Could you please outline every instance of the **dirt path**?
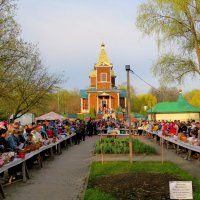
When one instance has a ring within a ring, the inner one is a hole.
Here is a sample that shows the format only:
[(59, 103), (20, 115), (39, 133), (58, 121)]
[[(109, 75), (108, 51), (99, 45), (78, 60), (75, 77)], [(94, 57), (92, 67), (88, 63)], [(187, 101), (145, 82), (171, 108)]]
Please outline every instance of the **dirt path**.
[[(199, 179), (200, 179), (200, 161), (198, 161), (192, 158), (191, 159), (190, 161), (186, 160), (184, 160), (185, 154), (176, 154), (174, 149), (166, 149), (166, 147), (164, 147), (164, 154), (163, 152), (164, 157), (164, 161), (171, 161), (177, 164), (178, 166), (186, 171), (190, 172), (192, 175)], [(155, 143), (153, 139), (147, 138), (144, 136), (137, 136), (137, 138), (141, 140), (141, 141), (154, 147), (156, 150), (158, 154), (156, 155), (134, 155), (133, 153), (133, 161), (161, 161), (161, 146)], [(104, 160), (107, 161), (128, 161), (129, 159), (129, 155), (120, 155), (118, 154), (114, 155), (110, 155), (106, 154), (108, 155), (104, 155)], [(96, 160), (100, 161), (101, 159), (101, 155), (96, 155), (95, 158)]]
[(75, 145), (63, 151), (61, 155), (55, 155), (53, 160), (51, 159), (45, 160), (43, 163), (43, 168), (39, 169), (36, 165), (33, 169), (29, 170), (30, 175), (30, 179), (25, 183), (19, 182), (5, 187), (6, 196), (6, 200), (74, 200), (81, 199), (85, 181), (88, 175), (89, 171), (89, 167), (93, 156), (94, 146), (97, 137), (87, 138), (85, 142), (81, 142), (80, 145)]

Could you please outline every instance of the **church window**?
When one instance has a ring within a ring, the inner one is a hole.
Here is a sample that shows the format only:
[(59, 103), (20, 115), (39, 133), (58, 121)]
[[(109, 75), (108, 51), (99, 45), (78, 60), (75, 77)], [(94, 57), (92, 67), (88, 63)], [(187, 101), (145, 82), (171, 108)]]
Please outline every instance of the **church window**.
[(101, 82), (107, 82), (107, 73), (102, 73), (100, 74)]
[(88, 99), (85, 98), (84, 97), (82, 102), (83, 104), (83, 110), (87, 110), (88, 108)]

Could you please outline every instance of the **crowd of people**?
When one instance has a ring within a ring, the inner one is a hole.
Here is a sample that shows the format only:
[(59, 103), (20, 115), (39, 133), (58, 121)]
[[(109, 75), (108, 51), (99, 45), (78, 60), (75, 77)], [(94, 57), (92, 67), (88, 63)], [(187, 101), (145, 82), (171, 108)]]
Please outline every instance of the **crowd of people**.
[[(67, 120), (61, 121), (57, 120), (51, 121), (41, 121), (23, 126), (18, 122), (13, 123), (9, 123), (5, 121), (0, 122), (0, 153), (9, 152), (14, 152), (18, 155), (20, 150), (28, 145), (33, 144), (39, 142), (44, 144), (48, 141), (54, 138), (61, 139), (61, 134), (69, 134), (76, 133), (74, 143), (76, 145), (80, 144), (81, 141), (85, 141), (85, 136), (92, 137), (93, 135), (97, 135), (99, 130), (103, 130), (109, 134), (112, 130), (128, 129), (129, 124), (127, 121), (115, 119), (111, 117), (100, 120), (94, 120), (90, 118), (87, 122), (79, 119), (72, 121)], [(145, 120), (143, 121), (137, 121), (132, 124), (132, 128), (138, 128), (139, 134), (142, 134), (144, 130), (148, 132), (159, 131), (164, 135), (171, 135), (178, 136), (180, 133), (185, 134), (189, 141), (192, 137), (192, 141), (196, 142), (197, 145), (200, 145), (200, 123), (193, 120), (186, 122), (181, 122), (175, 119), (173, 122), (167, 121), (152, 121)]]
[[(85, 141), (85, 135), (86, 127), (84, 121), (78, 120), (71, 122), (67, 120), (63, 121), (56, 120), (52, 121), (48, 121), (40, 121), (36, 123), (33, 123), (22, 126), (20, 123), (21, 122), (9, 123), (6, 121), (0, 121), (0, 154), (1, 152), (0, 161), (0, 165), (2, 166), (8, 162), (13, 161), (7, 156), (11, 155), (16, 157), (23, 158), (24, 156), (24, 150), (34, 145), (38, 145), (38, 142), (41, 146), (43, 145), (47, 145), (54, 141), (61, 139), (69, 134), (76, 133), (73, 140), (75, 144), (79, 144), (81, 141)], [(11, 182), (16, 178), (18, 173), (21, 172), (21, 166), (17, 164), (17, 166), (9, 168), (8, 173), (9, 177), (8, 181)], [(33, 157), (33, 159), (29, 159), (27, 163), (29, 166), (34, 163), (37, 157)], [(42, 152), (42, 157), (48, 156), (47, 151)], [(4, 176), (3, 172), (0, 176)], [(6, 157), (7, 160), (5, 160), (5, 155)]]
[[(177, 120), (171, 121), (167, 121), (161, 120), (163, 121), (144, 121), (140, 124), (137, 125), (139, 125), (138, 129), (139, 129), (140, 134), (147, 133), (160, 133), (164, 136), (169, 137), (167, 136), (172, 137), (175, 141), (179, 140), (183, 142), (185, 142), (191, 145), (200, 146), (200, 122), (195, 122), (195, 120), (188, 121), (186, 122)], [(178, 144), (177, 152), (184, 152), (186, 153), (184, 159), (189, 160), (190, 160), (191, 156), (195, 157), (195, 158), (200, 160), (200, 154), (197, 152), (179, 145)], [(174, 144), (167, 141), (167, 144)]]
[(144, 130), (146, 130), (150, 132), (155, 131), (161, 131), (163, 135), (169, 135), (169, 134), (173, 135), (178, 136), (179, 133), (183, 133), (188, 137), (200, 138), (200, 122), (195, 122), (195, 120), (193, 120), (185, 122), (184, 121), (182, 122), (178, 120), (171, 121), (167, 121), (161, 120), (163, 121), (143, 121), (142, 123), (138, 124), (138, 126), (142, 126)]

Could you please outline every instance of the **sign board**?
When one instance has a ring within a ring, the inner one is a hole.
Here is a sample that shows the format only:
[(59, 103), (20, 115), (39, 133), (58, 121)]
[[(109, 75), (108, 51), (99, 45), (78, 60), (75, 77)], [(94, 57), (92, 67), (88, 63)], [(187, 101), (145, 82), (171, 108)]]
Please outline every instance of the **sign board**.
[(193, 181), (169, 181), (170, 197), (170, 199), (177, 199), (181, 200), (186, 199), (193, 199), (192, 182)]

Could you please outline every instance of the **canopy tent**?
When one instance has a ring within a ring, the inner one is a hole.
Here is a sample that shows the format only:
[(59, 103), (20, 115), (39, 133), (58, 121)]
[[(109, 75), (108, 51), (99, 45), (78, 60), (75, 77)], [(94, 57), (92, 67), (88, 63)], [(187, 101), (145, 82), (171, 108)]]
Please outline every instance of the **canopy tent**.
[(44, 120), (62, 120), (67, 119), (61, 115), (58, 114), (54, 112), (50, 112), (48, 113), (43, 115), (39, 117), (35, 118), (35, 121)]

